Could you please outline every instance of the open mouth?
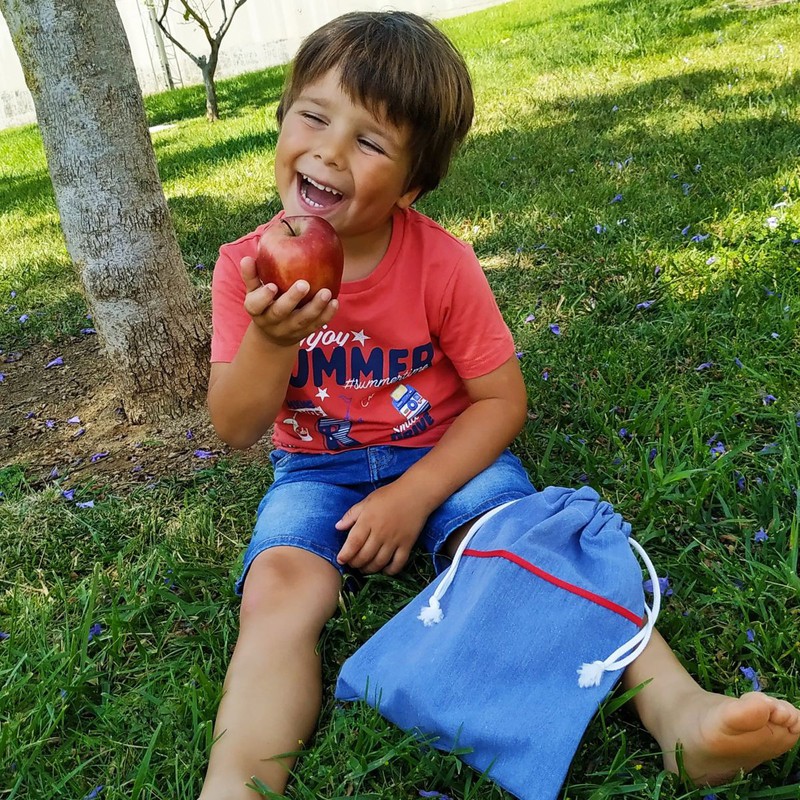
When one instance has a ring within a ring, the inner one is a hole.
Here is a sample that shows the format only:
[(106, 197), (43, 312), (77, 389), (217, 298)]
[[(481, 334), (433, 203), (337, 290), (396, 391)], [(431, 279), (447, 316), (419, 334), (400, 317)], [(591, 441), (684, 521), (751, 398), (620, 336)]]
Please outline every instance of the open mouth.
[(343, 199), (342, 193), (333, 188), (320, 183), (303, 174), (300, 174), (300, 193), (303, 200), (311, 207), (321, 209), (332, 207)]

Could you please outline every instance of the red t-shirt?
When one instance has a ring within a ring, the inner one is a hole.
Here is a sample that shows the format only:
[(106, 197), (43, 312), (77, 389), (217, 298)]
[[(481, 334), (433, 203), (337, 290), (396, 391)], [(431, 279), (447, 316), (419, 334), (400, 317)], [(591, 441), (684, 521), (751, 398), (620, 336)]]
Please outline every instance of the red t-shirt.
[[(282, 409), (275, 421), (273, 442), (276, 447), (302, 452), (336, 452), (347, 448), (386, 444), (413, 446), (433, 446), (457, 416), (470, 404), (462, 379), (481, 377), (505, 363), (515, 352), (513, 341), (473, 249), (419, 212), (411, 209), (394, 213), (391, 241), (383, 259), (365, 279), (343, 283), (339, 296), (340, 308), (330, 323), (302, 340)], [(243, 307), (245, 292), (238, 265), (244, 256), (255, 256), (257, 242), (266, 224), (249, 234), (221, 247), (212, 282), (213, 331), (211, 361), (232, 362), (251, 319)]]

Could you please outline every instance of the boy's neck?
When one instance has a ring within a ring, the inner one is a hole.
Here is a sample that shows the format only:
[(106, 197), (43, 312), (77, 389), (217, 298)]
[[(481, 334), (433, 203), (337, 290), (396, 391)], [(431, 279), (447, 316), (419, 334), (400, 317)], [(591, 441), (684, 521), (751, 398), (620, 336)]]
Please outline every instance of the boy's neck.
[(344, 266), (343, 281), (350, 282), (364, 279), (374, 271), (388, 250), (391, 241), (393, 229), (393, 216), (387, 220), (386, 225), (381, 228), (359, 236), (342, 238), (342, 242), (344, 253)]

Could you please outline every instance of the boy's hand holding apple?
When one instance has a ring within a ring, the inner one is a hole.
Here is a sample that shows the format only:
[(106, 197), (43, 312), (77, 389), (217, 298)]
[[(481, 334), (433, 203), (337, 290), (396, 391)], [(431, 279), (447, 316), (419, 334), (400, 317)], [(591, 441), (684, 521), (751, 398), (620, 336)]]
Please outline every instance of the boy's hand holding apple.
[(241, 273), (246, 288), (245, 309), (268, 340), (277, 345), (290, 346), (299, 343), (303, 338), (330, 321), (338, 308), (337, 296), (340, 288), (343, 270), (343, 255), (341, 243), (332, 226), (320, 217), (285, 217), (272, 223), (264, 232), (259, 241), (256, 259), (245, 257), (241, 263)]

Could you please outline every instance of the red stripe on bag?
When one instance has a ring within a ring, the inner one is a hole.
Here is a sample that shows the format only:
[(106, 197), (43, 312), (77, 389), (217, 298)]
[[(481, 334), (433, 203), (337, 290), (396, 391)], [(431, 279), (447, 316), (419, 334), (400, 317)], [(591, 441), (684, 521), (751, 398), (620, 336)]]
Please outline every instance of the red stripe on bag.
[(503, 558), (514, 563), (546, 581), (592, 602), (620, 615), (640, 627), (644, 624), (644, 618), (635, 614), (624, 607), (606, 598), (586, 590), (576, 585), (564, 581), (532, 564), (514, 553), (504, 550), (483, 551), (471, 549), (465, 549), (462, 555), (480, 558)]

